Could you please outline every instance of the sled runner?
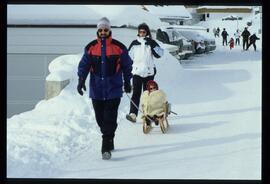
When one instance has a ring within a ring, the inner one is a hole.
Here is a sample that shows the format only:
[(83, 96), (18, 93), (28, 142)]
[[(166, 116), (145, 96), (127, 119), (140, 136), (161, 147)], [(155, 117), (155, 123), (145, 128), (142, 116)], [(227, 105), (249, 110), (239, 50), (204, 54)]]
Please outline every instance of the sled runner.
[(171, 104), (167, 102), (163, 105), (163, 112), (158, 114), (151, 117), (152, 116), (144, 115), (142, 116), (143, 124), (143, 132), (146, 134), (150, 132), (152, 128), (153, 128), (151, 124), (153, 123), (157, 126), (159, 125), (162, 132), (164, 134), (166, 133), (169, 127), (169, 124), (167, 118), (168, 116), (171, 112)]

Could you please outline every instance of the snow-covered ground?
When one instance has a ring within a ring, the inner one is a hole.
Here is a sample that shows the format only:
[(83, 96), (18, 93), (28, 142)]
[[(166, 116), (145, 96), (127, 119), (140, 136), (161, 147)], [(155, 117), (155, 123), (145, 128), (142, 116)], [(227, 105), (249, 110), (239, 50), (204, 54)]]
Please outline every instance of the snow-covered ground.
[[(129, 110), (129, 98), (124, 94), (119, 108), (118, 123), (115, 140), (115, 149), (112, 153), (112, 159), (107, 161), (101, 160), (101, 136), (95, 120), (93, 109), (87, 93), (82, 97), (76, 91), (77, 80), (76, 71), (81, 54), (62, 56), (53, 61), (50, 66), (50, 74), (47, 79), (70, 78), (71, 82), (57, 97), (39, 102), (34, 110), (19, 114), (7, 119), (7, 177), (17, 177), (38, 178), (42, 177), (63, 178), (88, 178), (157, 179), (261, 179), (261, 102), (262, 74), (261, 39), (257, 44), (258, 48), (255, 53), (251, 47), (249, 51), (243, 51), (240, 45), (231, 50), (221, 45), (221, 38), (216, 38), (217, 49), (212, 53), (195, 56), (182, 65), (166, 51), (164, 57), (156, 61), (158, 74), (155, 79), (159, 84), (160, 88), (165, 91), (168, 101), (172, 103), (172, 110), (179, 115), (171, 115), (168, 118), (170, 126), (169, 132), (163, 135), (157, 126), (147, 135), (142, 132), (142, 124), (139, 120), (135, 125), (125, 120), (125, 115)], [(123, 42), (128, 39), (123, 35)], [(134, 38), (137, 33), (134, 29)]]

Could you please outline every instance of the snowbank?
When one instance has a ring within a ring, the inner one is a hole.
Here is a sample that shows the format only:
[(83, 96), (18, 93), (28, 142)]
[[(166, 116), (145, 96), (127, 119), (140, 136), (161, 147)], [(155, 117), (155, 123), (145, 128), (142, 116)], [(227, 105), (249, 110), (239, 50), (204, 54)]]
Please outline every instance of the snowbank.
[(68, 79), (72, 79), (76, 77), (77, 75), (77, 67), (80, 60), (82, 56), (82, 54), (78, 54), (76, 55), (65, 55), (58, 57), (52, 61), (51, 62), (49, 65), (49, 71), (50, 73), (46, 78), (47, 81), (63, 81)]

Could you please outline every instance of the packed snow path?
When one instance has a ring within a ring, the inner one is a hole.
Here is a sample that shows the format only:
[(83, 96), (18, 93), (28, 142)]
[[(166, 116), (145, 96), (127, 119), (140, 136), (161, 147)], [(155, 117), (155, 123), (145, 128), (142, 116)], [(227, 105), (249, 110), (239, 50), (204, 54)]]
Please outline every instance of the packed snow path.
[[(112, 153), (112, 159), (108, 161), (101, 160), (100, 147), (101, 140), (97, 139), (95, 144), (72, 160), (62, 166), (62, 173), (58, 177), (91, 178), (152, 178), (183, 179), (251, 179), (260, 179), (261, 141), (261, 62), (261, 52), (254, 52), (252, 48), (249, 52), (242, 52), (240, 47), (230, 50), (221, 46), (213, 53), (195, 57), (184, 66), (184, 72), (174, 93), (178, 96), (178, 101), (171, 101), (173, 110), (179, 115), (169, 115), (170, 128), (167, 134), (162, 134), (159, 127), (155, 127), (149, 134), (143, 134), (141, 120), (135, 124), (127, 121), (124, 117), (129, 107), (119, 113), (119, 124), (115, 140), (115, 149)], [(121, 103), (129, 100), (125, 95)]]

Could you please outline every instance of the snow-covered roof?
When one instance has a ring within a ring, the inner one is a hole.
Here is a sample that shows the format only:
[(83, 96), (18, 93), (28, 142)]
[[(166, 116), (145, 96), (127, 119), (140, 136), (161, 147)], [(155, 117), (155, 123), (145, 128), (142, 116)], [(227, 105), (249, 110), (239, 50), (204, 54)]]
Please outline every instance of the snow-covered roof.
[(184, 29), (189, 30), (205, 30), (205, 32), (207, 28), (206, 28), (202, 26), (196, 26), (182, 25), (172, 25), (168, 26), (163, 26), (165, 29), (165, 27), (168, 28), (183, 29), (184, 31)]
[(183, 6), (172, 5), (168, 6), (160, 6), (148, 5), (150, 6), (145, 6), (147, 10), (151, 13), (158, 16), (160, 18), (168, 18), (185, 19), (192, 19), (192, 17), (188, 10)]
[(250, 6), (201, 6), (196, 9), (252, 9), (252, 7)]

